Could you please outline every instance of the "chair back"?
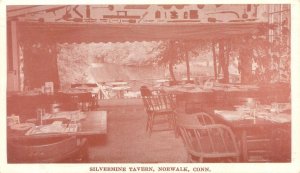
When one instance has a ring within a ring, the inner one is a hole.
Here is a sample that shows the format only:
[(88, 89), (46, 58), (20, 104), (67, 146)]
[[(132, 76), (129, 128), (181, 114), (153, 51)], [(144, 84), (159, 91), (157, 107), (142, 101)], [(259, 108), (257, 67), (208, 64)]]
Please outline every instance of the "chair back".
[(21, 141), (10, 141), (8, 144), (8, 158), (9, 162), (16, 163), (53, 163), (62, 161), (66, 159), (70, 156), (71, 153), (73, 153), (78, 150), (77, 138), (74, 135), (73, 137), (63, 138), (64, 139), (59, 138), (54, 140), (55, 141), (49, 141), (50, 139), (45, 140)]
[(146, 111), (149, 112), (156, 111), (169, 110), (173, 110), (175, 107), (174, 99), (172, 95), (162, 94), (158, 94), (160, 95), (156, 95), (146, 96), (142, 97)]
[(204, 112), (198, 112), (200, 113), (196, 113), (193, 115), (198, 117), (197, 118), (200, 124), (202, 125), (206, 125), (215, 124), (215, 122), (213, 118), (214, 117), (212, 117), (208, 114)]
[(206, 126), (198, 125), (185, 125), (179, 124), (180, 133), (186, 148), (189, 154), (193, 156), (205, 158), (206, 157), (212, 158), (225, 157), (239, 157), (239, 151), (237, 146), (235, 137), (233, 133), (230, 128), (224, 125), (220, 124), (204, 125)]

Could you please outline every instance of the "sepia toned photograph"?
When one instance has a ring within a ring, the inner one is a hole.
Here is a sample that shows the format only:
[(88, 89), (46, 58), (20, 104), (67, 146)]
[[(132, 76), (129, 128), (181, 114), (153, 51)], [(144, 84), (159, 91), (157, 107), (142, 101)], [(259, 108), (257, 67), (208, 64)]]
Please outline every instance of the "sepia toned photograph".
[[(137, 172), (213, 172), (212, 168), (194, 163), (267, 163), (288, 164), (293, 163), (292, 150), (292, 134), (291, 37), (291, 4), (125, 4), (108, 4), (6, 5), (6, 101), (6, 141), (2, 142), (6, 149), (6, 165), (30, 164), (98, 164), (87, 167), (86, 172), (124, 171)], [(177, 167), (151, 167), (146, 164), (176, 163)], [(143, 164), (144, 167), (121, 167), (124, 163)], [(193, 163), (193, 168), (179, 166), (186, 163)], [(107, 163), (119, 164), (119, 166), (101, 167)]]

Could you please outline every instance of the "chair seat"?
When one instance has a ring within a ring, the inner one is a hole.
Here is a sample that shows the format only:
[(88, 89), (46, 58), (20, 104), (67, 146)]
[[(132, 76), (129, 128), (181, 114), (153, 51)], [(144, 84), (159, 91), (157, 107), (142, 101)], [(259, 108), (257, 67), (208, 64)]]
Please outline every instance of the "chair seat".
[[(217, 138), (213, 140), (214, 144), (213, 146), (209, 143), (211, 142), (209, 136), (204, 136), (206, 137), (202, 137), (200, 146), (199, 143), (195, 137), (192, 142), (192, 146), (195, 152), (196, 153), (200, 153), (200, 155), (210, 156), (214, 156), (217, 154), (219, 155), (217, 156), (225, 155), (221, 157), (223, 157), (227, 156), (228, 157), (229, 155), (234, 156), (237, 154), (235, 150), (234, 145), (231, 141), (229, 141), (227, 146), (226, 146), (220, 141), (215, 140), (219, 138)], [(202, 135), (206, 135), (208, 134), (202, 133)], [(220, 140), (222, 140), (221, 138)]]
[(162, 110), (156, 110), (152, 111), (154, 110), (149, 111), (149, 112), (157, 114), (166, 114), (175, 112), (171, 109), (164, 109)]

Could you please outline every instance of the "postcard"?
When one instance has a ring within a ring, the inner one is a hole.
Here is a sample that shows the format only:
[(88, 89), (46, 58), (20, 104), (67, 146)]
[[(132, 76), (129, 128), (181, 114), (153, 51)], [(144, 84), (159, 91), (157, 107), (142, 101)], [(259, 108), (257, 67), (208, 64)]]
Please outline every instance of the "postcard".
[(299, 80), (297, 76), (300, 62), (298, 57), (299, 33), (299, 2), (294, 0), (270, 2), (206, 1), (164, 1), (160, 2), (136, 1), (53, 1), (41, 2), (35, 1), (25, 2), (15, 1), (0, 1), (1, 15), (1, 41), (0, 45), (2, 58), (1, 79), (1, 154), (0, 172), (90, 172), (188, 172), (192, 173), (209, 172), (299, 172), (299, 110)]

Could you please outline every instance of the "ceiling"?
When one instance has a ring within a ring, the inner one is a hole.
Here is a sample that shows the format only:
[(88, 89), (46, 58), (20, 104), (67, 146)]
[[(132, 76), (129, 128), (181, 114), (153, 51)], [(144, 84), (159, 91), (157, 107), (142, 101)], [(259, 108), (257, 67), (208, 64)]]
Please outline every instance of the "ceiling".
[[(188, 5), (37, 5), (15, 6), (7, 6), (7, 21), (16, 21), (19, 33), (19, 37), (23, 42), (36, 41), (56, 42), (60, 43), (103, 42), (149, 41), (166, 40), (188, 40), (225, 39), (242, 36), (248, 34), (256, 34), (261, 32), (266, 24), (262, 15), (266, 6), (253, 4), (231, 5), (220, 5), (206, 4), (204, 5), (190, 4)], [(156, 15), (159, 10), (160, 16)], [(257, 11), (258, 6), (260, 10)]]

